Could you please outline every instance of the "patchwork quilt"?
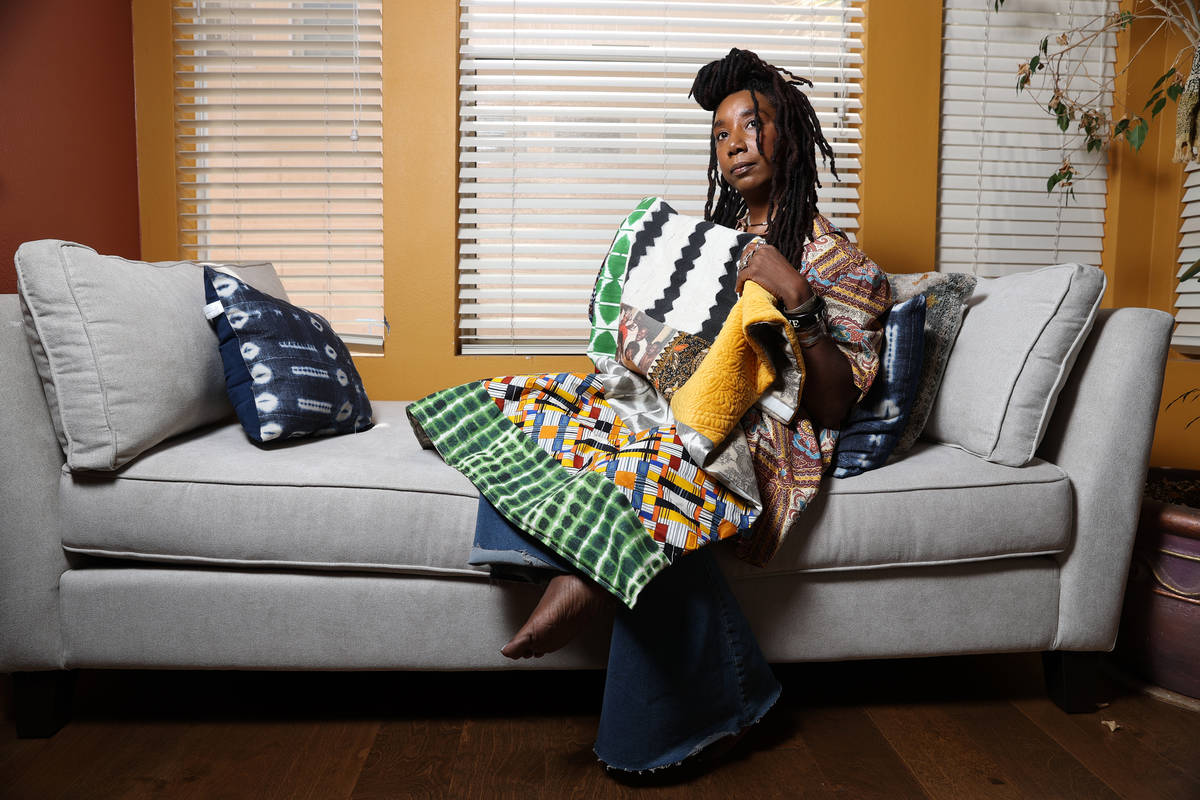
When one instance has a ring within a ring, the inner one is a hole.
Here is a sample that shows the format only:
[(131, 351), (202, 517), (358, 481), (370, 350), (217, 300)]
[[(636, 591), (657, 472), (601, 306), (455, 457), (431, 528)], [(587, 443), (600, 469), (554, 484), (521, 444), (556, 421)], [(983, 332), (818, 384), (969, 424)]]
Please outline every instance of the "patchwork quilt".
[[(647, 198), (621, 223), (597, 279), (589, 310), (593, 325), (588, 351), (597, 373), (497, 377), (437, 392), (409, 406), (409, 416), (420, 438), (466, 475), (512, 524), (547, 545), (632, 608), (642, 587), (674, 559), (717, 539), (740, 538), (743, 557), (764, 564), (778, 548), (788, 527), (815, 492), (836, 444), (836, 431), (815, 431), (799, 405), (805, 365), (793, 333), (765, 290), (748, 282), (740, 299), (734, 291), (738, 256), (754, 236), (681, 215), (658, 198)], [(856, 384), (865, 393), (877, 368), (879, 317), (889, 301), (884, 275), (822, 217), (799, 270), (826, 299), (831, 335), (849, 358)]]
[(679, 432), (692, 456), (703, 461), (728, 437), (749, 407), (757, 403), (786, 424), (797, 416), (803, 383), (803, 361), (794, 332), (775, 305), (775, 298), (756, 284), (748, 283), (741, 298), (735, 293), (738, 260), (744, 247), (760, 237), (683, 215), (657, 197), (644, 199), (619, 227), (596, 283), (590, 312), (594, 328), (587, 353), (598, 366), (607, 358), (646, 378), (669, 406)]

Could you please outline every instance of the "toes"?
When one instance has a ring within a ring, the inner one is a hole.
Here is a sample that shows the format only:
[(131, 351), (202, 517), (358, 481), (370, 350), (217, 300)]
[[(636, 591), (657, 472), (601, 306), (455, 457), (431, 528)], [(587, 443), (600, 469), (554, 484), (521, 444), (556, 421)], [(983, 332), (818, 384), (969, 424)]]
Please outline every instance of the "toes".
[(530, 657), (533, 649), (532, 644), (532, 639), (531, 635), (519, 633), (500, 650), (501, 654), (508, 658), (515, 660)]

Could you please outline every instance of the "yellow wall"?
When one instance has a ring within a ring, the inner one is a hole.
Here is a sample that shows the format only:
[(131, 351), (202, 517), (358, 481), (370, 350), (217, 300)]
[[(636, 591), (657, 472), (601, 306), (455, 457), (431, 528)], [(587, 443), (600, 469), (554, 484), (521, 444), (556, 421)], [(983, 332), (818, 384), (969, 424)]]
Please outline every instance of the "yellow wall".
[[(388, 2), (384, 19), (384, 123), (385, 293), (385, 310), (393, 328), (382, 357), (360, 358), (357, 363), (372, 398), (408, 400), (446, 386), (488, 375), (590, 369), (585, 357), (559, 356), (522, 357), (457, 355), (455, 341), (457, 105), (457, 6), (456, 2)], [(937, 156), (940, 81), (918, 77), (940, 75), (941, 1), (871, 3), (864, 35), (865, 55), (862, 190), (859, 239), (864, 249), (890, 272), (924, 271), (933, 267), (936, 253)], [(1143, 305), (1170, 310), (1181, 191), (1178, 165), (1169, 165), (1170, 123), (1156, 125), (1140, 155), (1115, 155), (1103, 267), (1110, 277), (1107, 305)], [(133, 0), (142, 244), (144, 259), (178, 258), (175, 214), (169, 2)], [(1200, 423), (1185, 433), (1183, 423), (1200, 412), (1200, 403), (1162, 414), (1152, 459), (1155, 464), (1200, 468)], [(1169, 47), (1145, 52), (1118, 90), (1145, 98)], [(1168, 367), (1166, 399), (1200, 383), (1200, 363), (1174, 354)], [(419, 117), (419, 136), (403, 133)]]

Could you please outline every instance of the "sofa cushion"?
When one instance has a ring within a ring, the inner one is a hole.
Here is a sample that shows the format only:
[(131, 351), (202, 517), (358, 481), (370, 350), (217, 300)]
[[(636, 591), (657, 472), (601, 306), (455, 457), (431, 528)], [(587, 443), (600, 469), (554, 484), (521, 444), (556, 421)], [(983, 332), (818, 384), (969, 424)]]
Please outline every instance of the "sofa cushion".
[(971, 298), (936, 401), (924, 433), (929, 439), (955, 445), (996, 463), (1018, 466), (1031, 460), (1046, 431), (1057, 397), (1092, 325), (1106, 285), (1104, 273), (1097, 268), (1078, 264), (1065, 264), (993, 279), (980, 279)]
[[(164, 439), (228, 416), (231, 410), (224, 393), (220, 360), (203, 312), (204, 292), (200, 266), (192, 262), (151, 263), (101, 255), (91, 248), (55, 239), (23, 243), (15, 259), (27, 332), (59, 441), (72, 469), (112, 470)], [(286, 296), (270, 263), (237, 266), (238, 275), (271, 295)]]
[[(116, 473), (64, 473), (62, 486), (64, 545), (71, 551), (104, 556), (266, 568), (375, 570), (484, 576), (487, 570), (468, 566), (478, 499), (475, 487), (431, 452), (421, 449), (405, 417), (403, 402), (376, 402), (376, 428), (359, 436), (322, 438), (264, 448), (251, 446), (236, 423), (202, 430), (163, 443)], [(832, 480), (767, 569), (733, 565), (749, 574), (965, 561), (1062, 550), (1068, 535), (1071, 512), (1069, 481), (1055, 466), (1038, 462), (1020, 470), (994, 465), (951, 447), (922, 443), (903, 461), (846, 480)]]
[(410, 427), (402, 403), (375, 403), (376, 426), (364, 434), (291, 441), (260, 449), (249, 442), (237, 422), (201, 429), (161, 444), (121, 470), (113, 473), (65, 473), (62, 480), (64, 544), (68, 549), (113, 556), (245, 566), (383, 570), (480, 574), (466, 565), (479, 494), (465, 477), (446, 466), (434, 452), (421, 449)]
[(206, 298), (205, 315), (214, 325), (225, 375), (226, 392), (247, 435), (256, 442), (321, 435), (346, 434), (367, 431), (372, 425), (371, 407), (349, 351), (324, 317), (263, 293), (230, 275), (205, 267), (204, 278)]
[(737, 578), (796, 572), (813, 572), (931, 565), (1058, 553), (1068, 545), (1073, 521), (1073, 503), (1070, 479), (1057, 466), (1038, 460), (1020, 469), (998, 465), (949, 446), (920, 441), (903, 459), (850, 478), (827, 480), (813, 503), (803, 513), (775, 558), (764, 569), (731, 560), (726, 570)]

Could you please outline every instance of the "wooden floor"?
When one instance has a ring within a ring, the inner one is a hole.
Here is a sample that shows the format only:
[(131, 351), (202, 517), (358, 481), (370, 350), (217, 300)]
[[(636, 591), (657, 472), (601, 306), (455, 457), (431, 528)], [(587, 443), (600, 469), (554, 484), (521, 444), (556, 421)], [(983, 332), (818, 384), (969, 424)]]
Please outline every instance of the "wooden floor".
[(1093, 714), (1067, 716), (1043, 695), (1039, 656), (1033, 654), (782, 666), (777, 669), (785, 688), (779, 705), (719, 769), (676, 786), (628, 787), (608, 778), (590, 753), (601, 689), (599, 673), (345, 674), (156, 672), (82, 672), (73, 722), (50, 740), (17, 740), (8, 717), (10, 682), (4, 677), (0, 748), (0, 796), (7, 798), (303, 798), (499, 797), (824, 798), (1139, 798), (1200, 800), (1200, 715), (1116, 685), (1111, 705)]

